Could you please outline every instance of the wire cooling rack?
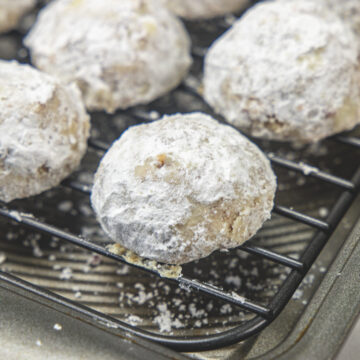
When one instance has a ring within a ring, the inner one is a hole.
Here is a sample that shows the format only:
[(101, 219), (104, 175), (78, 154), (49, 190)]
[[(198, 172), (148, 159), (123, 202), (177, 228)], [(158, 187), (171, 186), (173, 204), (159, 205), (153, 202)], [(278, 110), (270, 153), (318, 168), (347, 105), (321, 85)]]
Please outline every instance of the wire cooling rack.
[[(310, 268), (359, 192), (360, 182), (360, 163), (358, 159), (354, 159), (357, 169), (350, 180), (332, 174), (299, 161), (292, 161), (284, 157), (266, 152), (275, 169), (283, 168), (313, 179), (318, 182), (328, 183), (340, 190), (341, 194), (324, 221), (285, 206), (275, 205), (273, 212), (281, 216), (306, 225), (317, 231), (301, 255), (298, 259), (272, 251), (263, 246), (256, 246), (250, 241), (238, 248), (267, 261), (287, 267), (290, 271), (277, 292), (266, 305), (233, 292), (225, 291), (220, 287), (196, 280), (190, 277), (184, 276), (174, 279), (163, 279), (178, 284), (181, 288), (192, 289), (231, 304), (254, 314), (253, 318), (229, 330), (204, 336), (171, 336), (159, 334), (130, 325), (115, 318), (73, 301), (42, 288), (4, 271), (0, 271), (0, 279), (27, 291), (69, 308), (98, 321), (167, 346), (180, 351), (201, 351), (219, 348), (241, 341), (261, 331), (274, 320), (289, 301)], [(0, 216), (9, 223), (16, 222), (19, 226), (28, 228), (34, 232), (41, 232), (61, 239), (67, 242), (124, 264), (124, 259), (107, 250), (106, 248), (56, 226), (51, 225), (48, 221), (40, 220), (33, 214), (23, 213), (16, 208), (0, 202)], [(61, 185), (67, 187), (82, 193), (85, 197), (91, 193), (91, 185), (67, 178)], [(360, 149), (360, 139), (354, 136), (342, 135), (331, 138), (334, 144), (341, 143), (355, 149)], [(121, 113), (140, 122), (145, 122), (151, 120), (144, 113), (135, 108)], [(199, 101), (203, 101), (196, 88), (187, 84), (182, 84), (179, 89)], [(93, 137), (89, 142), (89, 147), (98, 151), (105, 152), (110, 145)], [(195, 45), (192, 53), (200, 64), (206, 49)], [(160, 276), (156, 270), (150, 270), (134, 264), (127, 264), (143, 271)], [(207, 112), (218, 118), (204, 102)], [(218, 27), (223, 30), (227, 25), (221, 22)], [(21, 34), (16, 34), (16, 38), (21, 39)], [(28, 61), (25, 56), (22, 61)]]
[[(175, 282), (181, 286), (198, 291), (217, 298), (246, 310), (256, 315), (253, 319), (242, 325), (218, 334), (194, 337), (178, 337), (161, 335), (137, 328), (103, 314), (40, 288), (4, 272), (0, 272), (0, 279), (9, 282), (26, 290), (71, 308), (104, 322), (111, 322), (121, 329), (181, 351), (202, 351), (226, 346), (245, 339), (263, 329), (275, 319), (290, 299), (302, 280), (358, 193), (360, 184), (360, 166), (351, 180), (347, 180), (330, 174), (303, 163), (294, 162), (269, 153), (269, 158), (273, 164), (331, 184), (341, 189), (342, 193), (338, 200), (329, 213), (325, 221), (313, 217), (283, 206), (275, 205), (274, 212), (280, 215), (309, 226), (318, 230), (299, 260), (269, 250), (263, 247), (255, 246), (249, 242), (241, 246), (240, 249), (275, 263), (283, 265), (292, 269), (277, 293), (266, 307), (252, 300), (231, 292), (227, 292), (218, 287), (183, 276), (176, 279), (168, 279), (168, 281)], [(37, 232), (42, 232), (62, 239), (73, 244), (120, 262), (124, 262), (123, 258), (110, 252), (104, 247), (90, 242), (78, 236), (39, 220), (34, 215), (22, 213), (1, 202), (0, 216), (10, 222), (14, 221)], [(88, 196), (91, 191), (90, 186), (76, 181), (66, 180), (62, 184)], [(348, 136), (338, 136), (332, 140), (341, 142), (353, 147), (360, 148), (360, 139)], [(99, 141), (89, 141), (89, 146), (103, 151), (107, 150), (107, 145)], [(159, 275), (156, 270), (151, 270), (132, 264), (127, 264), (139, 268), (143, 271)]]

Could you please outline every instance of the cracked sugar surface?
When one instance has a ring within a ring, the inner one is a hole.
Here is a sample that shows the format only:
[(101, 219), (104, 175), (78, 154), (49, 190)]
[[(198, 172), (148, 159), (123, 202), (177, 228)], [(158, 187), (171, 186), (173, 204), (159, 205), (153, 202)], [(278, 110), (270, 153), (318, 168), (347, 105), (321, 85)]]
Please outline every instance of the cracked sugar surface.
[(190, 54), (190, 39), (182, 23), (156, 0), (108, 0), (104, 2), (96, 0), (77, 1), (69, 0), (54, 0), (41, 11), (34, 26), (25, 40), (25, 44), (29, 47), (33, 63), (40, 69), (56, 76), (67, 82), (76, 82), (82, 92), (86, 107), (91, 110), (104, 110), (112, 114), (118, 108), (124, 109), (137, 104), (145, 104), (165, 94), (178, 85), (187, 73), (192, 62)]
[(360, 101), (358, 49), (353, 33), (333, 12), (327, 10), (322, 3), (304, 0), (305, 1), (290, 1), (266, 2), (256, 5), (234, 24), (232, 28), (217, 40), (209, 50), (205, 61), (204, 96), (208, 103), (228, 121), (253, 136), (284, 141), (314, 142), (338, 132), (351, 129), (360, 121)]
[(118, 141), (114, 143), (103, 159), (97, 171), (91, 200), (93, 207), (104, 230), (114, 240), (143, 257), (171, 264), (181, 264), (206, 256), (217, 249), (236, 247), (252, 236), (270, 216), (276, 185), (276, 181), (268, 160), (257, 147), (231, 127), (220, 124), (207, 115), (199, 113), (171, 115), (153, 123), (133, 127), (124, 133)]
[(55, 79), (27, 65), (21, 65), (15, 62), (0, 61), (0, 199), (7, 202), (17, 198), (22, 198), (37, 194), (59, 184), (66, 177), (77, 168), (87, 148), (87, 139), (89, 135), (89, 118), (83, 107), (78, 89), (74, 86), (64, 86)]

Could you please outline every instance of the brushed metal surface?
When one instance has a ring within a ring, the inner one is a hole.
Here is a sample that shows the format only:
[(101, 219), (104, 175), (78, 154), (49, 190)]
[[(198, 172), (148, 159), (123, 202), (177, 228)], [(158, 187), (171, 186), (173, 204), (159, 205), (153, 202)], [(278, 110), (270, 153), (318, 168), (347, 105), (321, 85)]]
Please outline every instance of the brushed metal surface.
[(54, 310), (43, 303), (39, 303), (33, 295), (30, 300), (29, 294), (23, 294), (0, 283), (0, 359), (13, 360), (37, 360), (41, 359), (56, 360), (96, 360), (100, 359), (107, 360), (142, 360), (147, 358), (163, 360), (185, 359), (185, 357), (155, 344), (121, 333), (116, 335), (93, 325), (79, 320), (76, 316), (63, 309)]
[[(197, 335), (218, 332), (248, 320), (252, 315), (236, 308), (175, 286), (161, 279), (76, 248), (54, 238), (32, 232), (15, 224), (9, 224), (0, 219), (0, 268), (74, 301), (143, 328), (159, 332), (163, 323), (170, 320), (172, 335)], [(215, 351), (190, 355), (197, 359), (240, 359), (271, 358), (287, 352), (297, 343), (302, 344), (301, 353), (308, 346), (296, 339), (304, 338), (310, 328), (309, 319), (320, 310), (320, 305), (327, 297), (326, 284), (331, 287), (337, 270), (331, 267), (338, 260), (342, 265), (347, 261), (341, 250), (360, 214), (360, 208), (355, 204), (342, 222), (292, 300), (278, 319), (258, 336), (236, 345)], [(42, 304), (26, 305), (22, 298), (17, 299), (5, 291), (0, 299), (5, 299), (9, 310), (0, 315), (0, 332), (4, 324), (10, 324), (11, 330), (0, 339), (1, 349), (8, 355), (15, 351), (17, 342), (21, 349), (16, 354), (29, 352), (38, 358), (56, 357), (61, 345), (63, 335), (71, 357), (71, 348), (78, 346), (88, 360), (102, 348), (109, 358), (119, 351), (108, 331), (103, 343), (101, 333), (89, 329), (60, 334), (49, 327), (55, 320)], [(287, 269), (238, 250), (227, 253), (215, 253), (206, 259), (184, 266), (184, 274), (210, 283), (266, 304), (277, 291), (287, 275)], [(87, 197), (67, 188), (60, 187), (33, 198), (12, 203), (20, 210), (33, 213), (50, 223), (100, 243), (108, 242), (95, 219)], [(111, 144), (127, 127), (153, 118), (154, 114), (195, 111), (207, 111), (203, 104), (182, 87), (147, 107), (137, 107), (130, 114), (121, 112), (111, 116), (100, 113), (91, 114), (93, 127), (92, 137)], [(280, 204), (319, 218), (324, 218), (340, 193), (338, 188), (306, 176), (276, 167), (279, 184), (276, 201)], [(256, 141), (263, 149), (296, 161), (303, 161), (349, 180), (360, 160), (360, 150), (328, 140), (318, 145), (302, 148), (284, 144)], [(314, 235), (314, 229), (275, 214), (252, 241), (274, 251), (297, 258)], [(225, 29), (210, 21), (188, 24), (196, 50), (204, 48)], [(0, 57), (25, 59), (27, 55), (17, 31), (0, 37)], [(72, 178), (91, 185), (92, 177), (102, 153), (90, 148), (80, 170)], [(201, 81), (201, 61), (196, 60), (191, 75), (185, 82), (195, 88)], [(21, 340), (24, 328), (27, 335), (40, 333), (46, 345), (34, 348), (33, 338)], [(26, 32), (34, 18), (31, 14), (21, 26), (22, 34)], [(351, 317), (356, 311), (344, 305), (343, 311)], [(77, 329), (75, 315), (71, 314), (71, 328)], [(346, 315), (339, 320), (345, 327), (350, 326)], [(330, 304), (322, 310), (329, 314)], [(53, 340), (54, 346), (52, 352), (48, 346)], [(333, 299), (340, 299), (340, 290)], [(340, 346), (342, 337), (335, 343)], [(317, 345), (312, 342), (310, 349)]]

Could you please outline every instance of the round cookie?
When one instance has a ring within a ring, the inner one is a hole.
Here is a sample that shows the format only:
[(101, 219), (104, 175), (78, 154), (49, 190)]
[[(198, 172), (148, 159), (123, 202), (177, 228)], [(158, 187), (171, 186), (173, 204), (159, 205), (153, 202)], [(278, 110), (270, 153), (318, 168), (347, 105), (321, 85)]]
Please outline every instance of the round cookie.
[(24, 14), (35, 6), (37, 0), (0, 0), (0, 33), (8, 31), (16, 27), (19, 21)]
[(89, 131), (89, 118), (85, 112), (78, 89), (74, 85), (66, 87), (53, 78), (34, 69), (27, 65), (21, 65), (15, 62), (0, 61), (0, 200), (5, 202), (38, 194), (57, 185), (74, 170), (78, 167), (80, 161), (86, 150)]
[(215, 17), (224, 15), (228, 13), (239, 11), (243, 9), (250, 4), (248, 0), (181, 0), (163, 0), (168, 7), (173, 12), (177, 15), (190, 20), (201, 19), (207, 19)]
[(253, 136), (284, 141), (315, 142), (328, 136), (352, 128), (360, 122), (360, 76), (357, 45), (351, 30), (332, 12), (327, 10), (321, 3), (304, 0), (302, 1), (284, 1), (260, 3), (248, 11), (233, 27), (214, 43), (206, 56), (204, 82), (204, 96), (208, 103), (228, 121)]
[(187, 73), (191, 63), (189, 36), (181, 22), (156, 0), (109, 0), (105, 1), (91, 0), (55, 0), (42, 11), (33, 29), (25, 40), (25, 44), (30, 48), (33, 63), (40, 69), (57, 76), (66, 82), (75, 81), (81, 90), (86, 106), (90, 110), (105, 110), (110, 113), (119, 108), (124, 109), (137, 104), (148, 103), (168, 92), (179, 84)]
[(171, 264), (180, 264), (204, 257), (216, 250), (237, 247), (253, 236), (266, 220), (270, 218), (276, 185), (276, 180), (268, 160), (258, 148), (233, 128), (220, 124), (207, 115), (199, 113), (171, 115), (155, 122), (130, 128), (114, 143), (102, 160), (96, 173), (91, 199), (92, 205), (105, 232), (116, 242), (144, 257)]

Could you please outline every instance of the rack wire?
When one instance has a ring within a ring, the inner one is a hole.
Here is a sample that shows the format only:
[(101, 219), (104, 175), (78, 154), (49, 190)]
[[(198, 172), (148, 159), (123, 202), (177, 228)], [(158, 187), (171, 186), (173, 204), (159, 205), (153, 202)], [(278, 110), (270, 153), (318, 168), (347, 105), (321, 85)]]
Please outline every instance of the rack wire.
[[(73, 302), (63, 297), (51, 293), (4, 272), (0, 272), (0, 279), (16, 285), (61, 304), (98, 319), (103, 322), (109, 322), (124, 330), (181, 351), (201, 351), (213, 349), (229, 345), (245, 339), (260, 331), (275, 319), (290, 299), (311, 266), (358, 193), (360, 184), (360, 166), (350, 181), (315, 169), (305, 175), (331, 184), (341, 189), (342, 193), (340, 197), (325, 221), (307, 215), (284, 206), (276, 205), (273, 211), (280, 215), (307, 225), (318, 230), (299, 260), (269, 250), (263, 247), (255, 246), (249, 242), (239, 247), (241, 250), (290, 268), (291, 271), (279, 290), (267, 306), (262, 305), (236, 294), (226, 292), (219, 288), (184, 276), (176, 279), (168, 279), (168, 281), (176, 282), (178, 285), (198, 291), (217, 298), (251, 312), (256, 315), (253, 319), (242, 325), (218, 334), (194, 337), (178, 337), (161, 335), (137, 328)], [(31, 214), (22, 214), (2, 203), (0, 209), (0, 216), (9, 221), (14, 221), (23, 226), (54, 236), (90, 251), (120, 262), (126, 262), (123, 258), (109, 251), (105, 248), (40, 220)], [(304, 174), (304, 164), (297, 163), (272, 154), (268, 154), (273, 164)], [(70, 180), (65, 180), (62, 185), (87, 195), (91, 194), (91, 189), (89, 185)], [(340, 136), (333, 139), (355, 147), (360, 147), (359, 138)], [(89, 145), (97, 149), (105, 150), (108, 146), (98, 141), (90, 141)], [(137, 265), (126, 263), (144, 271), (159, 275), (155, 270), (150, 270)]]
[[(288, 276), (272, 299), (265, 305), (231, 292), (225, 291), (219, 287), (184, 276), (174, 279), (164, 280), (175, 283), (181, 287), (194, 290), (238, 307), (255, 315), (252, 319), (233, 328), (219, 333), (203, 336), (167, 336), (148, 331), (128, 324), (113, 317), (104, 314), (23, 280), (4, 271), (0, 271), (0, 279), (22, 289), (74, 310), (97, 321), (159, 343), (179, 351), (202, 351), (214, 349), (230, 345), (243, 340), (259, 332), (267, 326), (278, 316), (289, 301), (310, 268), (359, 192), (360, 182), (360, 163), (352, 179), (348, 180), (301, 162), (292, 161), (283, 157), (267, 152), (268, 157), (275, 168), (284, 168), (318, 181), (330, 184), (339, 189), (342, 193), (324, 221), (279, 204), (275, 205), (273, 212), (281, 216), (306, 225), (317, 231), (298, 260), (292, 257), (278, 253), (261, 246), (256, 246), (250, 241), (238, 248), (243, 251), (274, 263), (282, 265), (290, 269)], [(160, 276), (156, 270), (150, 270), (141, 266), (128, 263), (121, 257), (111, 252), (106, 248), (51, 224), (40, 220), (34, 215), (20, 212), (8, 205), (0, 202), (0, 216), (9, 223), (14, 222), (35, 232), (41, 232), (61, 239), (76, 246), (139, 269), (142, 271)], [(91, 193), (91, 185), (70, 179), (63, 181), (62, 186), (70, 188), (87, 196)], [(348, 135), (340, 135), (332, 138), (332, 141), (344, 144), (355, 149), (360, 149), (360, 138)], [(96, 139), (91, 139), (88, 146), (100, 152), (106, 151), (110, 145)], [(150, 121), (147, 117), (134, 109), (123, 112), (127, 115), (143, 122)], [(196, 89), (183, 84), (181, 90), (203, 102)], [(206, 49), (194, 47), (193, 55), (201, 59)], [(209, 113), (218, 118), (208, 107), (204, 104)]]

